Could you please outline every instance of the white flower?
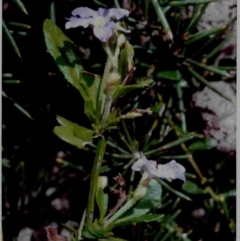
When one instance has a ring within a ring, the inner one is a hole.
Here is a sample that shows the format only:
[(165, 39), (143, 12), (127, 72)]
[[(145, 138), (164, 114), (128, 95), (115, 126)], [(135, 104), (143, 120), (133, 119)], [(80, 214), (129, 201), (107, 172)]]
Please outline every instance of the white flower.
[(124, 9), (115, 8), (107, 9), (99, 8), (97, 12), (89, 8), (85, 7), (78, 7), (72, 11), (72, 17), (68, 18), (68, 21), (65, 26), (66, 29), (73, 28), (75, 28), (81, 26), (85, 28), (89, 26), (92, 26), (94, 35), (101, 41), (103, 42), (107, 42), (112, 35), (114, 29), (122, 31), (126, 33), (129, 33), (130, 31), (125, 29), (119, 25), (112, 21), (113, 20), (118, 20), (124, 17), (129, 15), (129, 11)]
[(150, 177), (167, 178), (176, 179), (180, 179), (184, 181), (186, 181), (185, 174), (184, 175), (185, 169), (185, 168), (174, 160), (173, 160), (166, 164), (158, 164), (158, 166), (156, 161), (148, 160), (147, 161), (146, 157), (142, 157), (142, 158), (137, 160), (132, 166), (132, 170), (136, 171), (140, 171), (143, 169), (147, 172)]

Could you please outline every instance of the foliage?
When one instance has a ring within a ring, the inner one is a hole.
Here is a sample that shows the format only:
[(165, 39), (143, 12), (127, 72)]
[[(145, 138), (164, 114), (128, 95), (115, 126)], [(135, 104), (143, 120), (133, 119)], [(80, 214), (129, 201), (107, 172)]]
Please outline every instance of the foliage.
[[(228, 32), (235, 20), (231, 19), (225, 26), (199, 31), (196, 27), (205, 9), (211, 1), (135, 1), (104, 1), (68, 1), (43, 3), (31, 1), (16, 0), (4, 2), (3, 23), (3, 64), (3, 127), (3, 236), (7, 241), (17, 237), (19, 230), (25, 226), (38, 230), (54, 221), (60, 225), (70, 219), (82, 224), (67, 228), (71, 231), (73, 241), (83, 236), (90, 239), (107, 240), (185, 240), (220, 240), (227, 236), (232, 240), (235, 236), (235, 158), (229, 159), (216, 151), (214, 143), (203, 135), (199, 120), (192, 119), (190, 105), (191, 94), (206, 85), (227, 100), (232, 101), (230, 97), (218, 91), (211, 83), (215, 77), (234, 82), (234, 78), (227, 69), (235, 68), (235, 62), (226, 66), (216, 60), (228, 36)], [(127, 35), (128, 40), (119, 50), (116, 68), (122, 82), (117, 81), (106, 90), (107, 82), (105, 61), (111, 56), (92, 35), (92, 30), (80, 28), (64, 30), (65, 19), (75, 7), (86, 6), (95, 9), (99, 7), (119, 7), (123, 5), (132, 9), (130, 17), (123, 21), (132, 34)], [(139, 159), (140, 152), (148, 158), (163, 162), (174, 159), (186, 167), (187, 182), (182, 185), (181, 181), (157, 180), (153, 179), (149, 182), (145, 195), (135, 199), (138, 186), (144, 187), (138, 174), (131, 170), (132, 164)], [(97, 178), (91, 180), (95, 187), (88, 197), (89, 185), (89, 176), (94, 172), (108, 177), (108, 186), (100, 186)], [(53, 207), (51, 202), (60, 197), (69, 200), (70, 205), (67, 211), (63, 208), (57, 211)], [(95, 209), (95, 217), (84, 226), (84, 208), (92, 194), (92, 201), (86, 214), (87, 218)], [(101, 159), (102, 166), (92, 168), (95, 155)], [(193, 5), (193, 14), (184, 19), (183, 14), (188, 8)], [(53, 194), (46, 195), (51, 186), (58, 188)], [(13, 220), (17, 225), (12, 227)]]

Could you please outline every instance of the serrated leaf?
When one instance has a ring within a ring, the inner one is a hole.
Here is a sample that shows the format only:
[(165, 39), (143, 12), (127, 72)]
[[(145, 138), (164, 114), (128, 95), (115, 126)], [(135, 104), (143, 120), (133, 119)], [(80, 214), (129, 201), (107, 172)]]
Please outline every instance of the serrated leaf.
[(116, 98), (124, 96), (124, 95), (133, 90), (146, 87), (150, 85), (153, 81), (152, 79), (145, 79), (147, 80), (143, 80), (136, 84), (131, 85), (121, 86), (122, 85), (117, 86), (116, 90), (114, 94), (114, 97), (112, 98), (116, 99)]
[(190, 181), (186, 181), (182, 186), (182, 189), (188, 193), (195, 194), (204, 194), (204, 190), (198, 187), (197, 184), (194, 183)]
[(157, 73), (156, 76), (159, 78), (171, 80), (180, 81), (182, 76), (180, 72), (177, 70), (175, 71), (162, 71)]
[(87, 94), (83, 87), (80, 83), (81, 79), (81, 72), (83, 69), (79, 58), (76, 52), (75, 47), (72, 41), (66, 36), (64, 34), (60, 28), (56, 25), (49, 19), (45, 19), (43, 31), (44, 33), (47, 50), (51, 55), (54, 59), (58, 67), (63, 74), (67, 81), (80, 91), (81, 94), (84, 100), (87, 98)]
[(99, 221), (101, 222), (105, 216), (108, 208), (108, 194), (104, 193), (103, 189), (99, 188), (98, 189), (96, 195), (96, 200), (100, 213), (99, 217)]
[(54, 133), (61, 139), (67, 142), (68, 143), (73, 145), (80, 149), (84, 147), (87, 144), (92, 143), (92, 141), (93, 131), (68, 120), (62, 117), (58, 116), (57, 117), (58, 122), (63, 126), (56, 126), (54, 129)]
[(193, 152), (197, 150), (206, 150), (216, 147), (216, 143), (217, 144), (213, 139), (207, 138), (206, 139), (197, 141), (190, 145), (188, 149), (189, 149), (190, 152)]

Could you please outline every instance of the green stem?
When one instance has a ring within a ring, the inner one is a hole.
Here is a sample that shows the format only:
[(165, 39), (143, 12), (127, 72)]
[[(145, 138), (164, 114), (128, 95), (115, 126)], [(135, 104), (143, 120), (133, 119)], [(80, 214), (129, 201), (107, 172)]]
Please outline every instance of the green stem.
[(106, 145), (106, 141), (104, 137), (105, 136), (101, 136), (101, 139), (98, 141), (97, 150), (94, 162), (93, 167), (91, 178), (90, 190), (87, 208), (86, 215), (86, 222), (87, 224), (91, 224), (93, 219), (94, 211), (95, 197), (100, 171), (102, 165), (103, 159), (105, 153)]

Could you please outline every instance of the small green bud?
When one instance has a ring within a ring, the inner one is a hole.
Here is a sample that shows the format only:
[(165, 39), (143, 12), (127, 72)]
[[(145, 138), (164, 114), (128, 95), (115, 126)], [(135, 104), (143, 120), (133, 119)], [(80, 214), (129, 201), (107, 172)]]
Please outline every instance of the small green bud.
[(108, 182), (108, 180), (106, 176), (99, 176), (98, 181), (98, 183), (97, 188), (101, 188), (103, 190), (106, 186), (107, 188)]

